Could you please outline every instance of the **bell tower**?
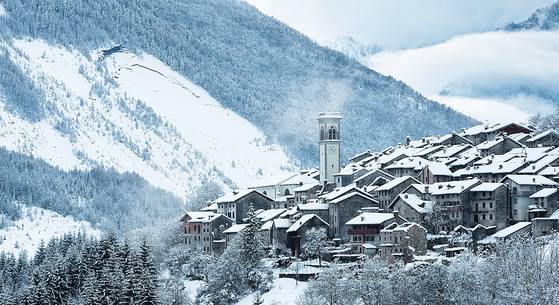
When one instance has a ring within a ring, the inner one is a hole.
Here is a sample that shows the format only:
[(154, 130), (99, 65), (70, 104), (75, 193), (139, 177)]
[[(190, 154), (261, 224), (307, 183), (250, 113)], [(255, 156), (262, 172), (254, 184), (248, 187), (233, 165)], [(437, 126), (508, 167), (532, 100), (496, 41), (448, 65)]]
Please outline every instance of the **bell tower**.
[(340, 144), (341, 140), (340, 133), (340, 124), (342, 117), (339, 112), (325, 112), (320, 114), (317, 118), (319, 125), (320, 174), (320, 182), (323, 184), (330, 184), (335, 183), (333, 175), (339, 173), (340, 169)]

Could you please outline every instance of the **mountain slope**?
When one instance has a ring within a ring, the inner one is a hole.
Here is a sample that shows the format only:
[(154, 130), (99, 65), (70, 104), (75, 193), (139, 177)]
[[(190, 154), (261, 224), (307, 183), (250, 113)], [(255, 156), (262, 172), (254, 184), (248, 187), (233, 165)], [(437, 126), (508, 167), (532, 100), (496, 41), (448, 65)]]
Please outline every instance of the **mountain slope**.
[[(280, 146), (265, 143), (265, 136), (254, 126), (234, 113), (225, 109), (206, 92), (151, 56), (144, 54), (139, 55), (121, 50), (108, 56), (101, 56), (102, 52), (93, 52), (87, 55), (61, 47), (54, 47), (41, 40), (14, 40), (4, 44), (3, 70), (12, 71), (1, 84), (9, 95), (4, 95), (5, 107), (0, 107), (4, 127), (0, 133), (0, 143), (11, 149), (40, 157), (63, 169), (88, 168), (97, 165), (138, 173), (154, 185), (167, 189), (182, 197), (189, 194), (205, 181), (214, 180), (230, 187), (243, 186), (264, 175), (277, 175), (293, 168)], [(15, 91), (23, 94), (14, 96)], [(182, 107), (175, 107), (180, 102)]]
[(541, 8), (537, 10), (527, 19), (521, 22), (517, 23), (512, 23), (503, 28), (508, 31), (536, 30), (553, 30), (559, 28), (559, 2), (557, 2), (548, 7)]
[(135, 52), (145, 52), (152, 55), (205, 89), (223, 105), (239, 114), (260, 128), (273, 140), (277, 140), (299, 159), (313, 165), (317, 159), (316, 148), (315, 117), (318, 112), (326, 110), (338, 110), (344, 113), (344, 156), (369, 148), (379, 148), (399, 142), (407, 135), (418, 137), (429, 133), (438, 134), (470, 125), (472, 120), (425, 98), (402, 83), (381, 75), (367, 68), (339, 53), (319, 46), (300, 34), (240, 1), (199, 0), (189, 1), (168, 0), (110, 1), (77, 0), (71, 2), (27, 0), (2, 1), (6, 14), (0, 20), (5, 37), (26, 37), (41, 38), (49, 43), (75, 47), (87, 54), (94, 49), (121, 44)]

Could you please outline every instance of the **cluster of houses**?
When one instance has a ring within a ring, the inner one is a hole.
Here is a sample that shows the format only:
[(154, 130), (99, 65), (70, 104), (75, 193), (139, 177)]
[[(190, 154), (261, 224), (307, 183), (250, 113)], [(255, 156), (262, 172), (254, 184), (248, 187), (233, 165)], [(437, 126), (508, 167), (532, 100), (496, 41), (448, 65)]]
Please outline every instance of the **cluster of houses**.
[(559, 225), (559, 135), (556, 131), (537, 132), (534, 128), (516, 123), (483, 124), (450, 134), (413, 140), (407, 137), (404, 143), (378, 152), (365, 151), (349, 159), (349, 163), (342, 166), (340, 156), (340, 123), (342, 118), (339, 113), (321, 113), (318, 118), (319, 128), (320, 167), (260, 183), (242, 190), (233, 191), (210, 203), (201, 211), (186, 212), (181, 220), (184, 231), (184, 241), (192, 250), (220, 253), (234, 237), (246, 227), (248, 214), (252, 209), (261, 223), (260, 233), (266, 246), (288, 248), (294, 256), (301, 254), (301, 247), (305, 241), (305, 232), (312, 228), (324, 228), (328, 233), (330, 255), (341, 259), (370, 255), (377, 255), (388, 260), (429, 260), (431, 255), (452, 256), (468, 247), (491, 244), (520, 235), (542, 236), (557, 230)]

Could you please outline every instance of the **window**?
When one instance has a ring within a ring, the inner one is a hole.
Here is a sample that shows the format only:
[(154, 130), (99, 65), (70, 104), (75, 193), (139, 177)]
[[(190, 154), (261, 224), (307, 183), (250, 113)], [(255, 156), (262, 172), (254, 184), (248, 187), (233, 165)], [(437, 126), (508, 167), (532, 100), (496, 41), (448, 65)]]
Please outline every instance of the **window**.
[(482, 208), (486, 209), (484, 208), (486, 208), (486, 204), (484, 201), (482, 204)]
[(486, 219), (486, 215), (484, 214), (482, 214), (482, 219), (485, 220)]
[(490, 202), (490, 207), (492, 210), (493, 206), (493, 202)]
[(493, 219), (493, 214), (489, 214), (490, 221), (491, 220)]
[(513, 215), (517, 215), (518, 213), (518, 212), (515, 208), (513, 211)]

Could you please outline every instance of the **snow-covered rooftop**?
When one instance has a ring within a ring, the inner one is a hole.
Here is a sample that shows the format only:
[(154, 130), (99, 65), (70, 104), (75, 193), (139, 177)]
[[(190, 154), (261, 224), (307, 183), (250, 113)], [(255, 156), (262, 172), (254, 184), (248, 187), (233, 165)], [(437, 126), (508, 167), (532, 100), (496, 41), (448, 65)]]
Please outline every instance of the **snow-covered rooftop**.
[(558, 189), (556, 188), (545, 188), (535, 193), (528, 198), (546, 198), (558, 192)]
[(403, 183), (409, 179), (412, 179), (414, 183), (420, 184), (420, 181), (410, 176), (403, 176), (394, 179), (381, 186), (374, 191), (386, 191), (391, 189)]
[(295, 192), (304, 192), (309, 190), (315, 187), (320, 186), (320, 183), (314, 179), (312, 179), (316, 181), (315, 182), (309, 183), (304, 184), (298, 187), (293, 190)]
[(213, 215), (217, 214), (211, 211), (187, 211), (181, 219), (181, 221), (186, 221), (186, 218), (195, 219), (199, 219), (212, 215)]
[(416, 195), (415, 194), (411, 194), (403, 193), (405, 194), (401, 194), (391, 203), (390, 207), (393, 208), (395, 203), (399, 200), (401, 200), (405, 202), (411, 207), (418, 212), (424, 214), (432, 212), (432, 202), (423, 200)]
[(473, 178), (475, 179), (471, 179), (459, 181), (444, 182), (432, 184), (434, 185), (430, 188), (432, 196), (433, 195), (460, 194), (461, 193), (480, 183), (479, 179)]
[(235, 234), (240, 232), (245, 229), (248, 225), (249, 224), (234, 224), (229, 228), (222, 232), (225, 234)]
[(556, 137), (559, 137), (559, 133), (553, 130), (548, 130), (546, 131), (541, 133), (527, 140), (527, 142), (533, 142), (541, 139), (547, 136), (552, 135)]
[(287, 209), (281, 208), (279, 209), (271, 209), (265, 210), (257, 214), (256, 217), (260, 219), (262, 222), (266, 222), (268, 221), (276, 218), (283, 214)]
[(489, 237), (494, 239), (497, 238), (506, 238), (515, 233), (531, 225), (531, 222), (519, 222), (515, 224), (507, 227), (497, 232), (490, 236)]
[(408, 157), (395, 162), (385, 168), (388, 169), (402, 169), (400, 168), (407, 169), (415, 169), (419, 170), (430, 163), (430, 161), (420, 157)]
[(356, 191), (354, 192), (350, 192), (342, 196), (340, 196), (330, 201), (329, 203), (334, 204), (339, 203), (349, 198), (356, 196), (358, 196), (378, 204), (378, 203), (373, 197), (366, 194), (362, 192), (358, 192)]
[(323, 204), (316, 202), (312, 202), (310, 203), (302, 204), (298, 204), (298, 209), (302, 211), (306, 211), (323, 210), (328, 210), (329, 208), (329, 204)]
[(509, 179), (516, 183), (520, 185), (540, 185), (555, 186), (558, 184), (557, 183), (543, 176), (539, 175), (507, 175), (503, 180)]
[(273, 223), (276, 228), (281, 228), (286, 229), (290, 227), (291, 226), (291, 222), (289, 219), (285, 218), (283, 218), (273, 219)]
[(521, 174), (535, 174), (537, 173), (552, 163), (557, 162), (559, 159), (559, 155), (547, 155), (536, 162), (530, 165), (519, 172)]
[(355, 217), (347, 222), (346, 221), (346, 225), (365, 225), (369, 224), (370, 225), (382, 224), (388, 221), (395, 219), (395, 217), (393, 213), (386, 213), (366, 212), (362, 213), (362, 214)]
[(472, 188), (470, 191), (475, 192), (491, 192), (496, 190), (500, 187), (505, 185), (502, 183), (485, 183), (485, 182)]
[(307, 214), (309, 215), (304, 215), (289, 227), (286, 231), (287, 233), (291, 232), (295, 232), (299, 230), (301, 227), (314, 218), (318, 219), (321, 222), (326, 226), (329, 226), (327, 222), (323, 220), (318, 216), (314, 214)]

